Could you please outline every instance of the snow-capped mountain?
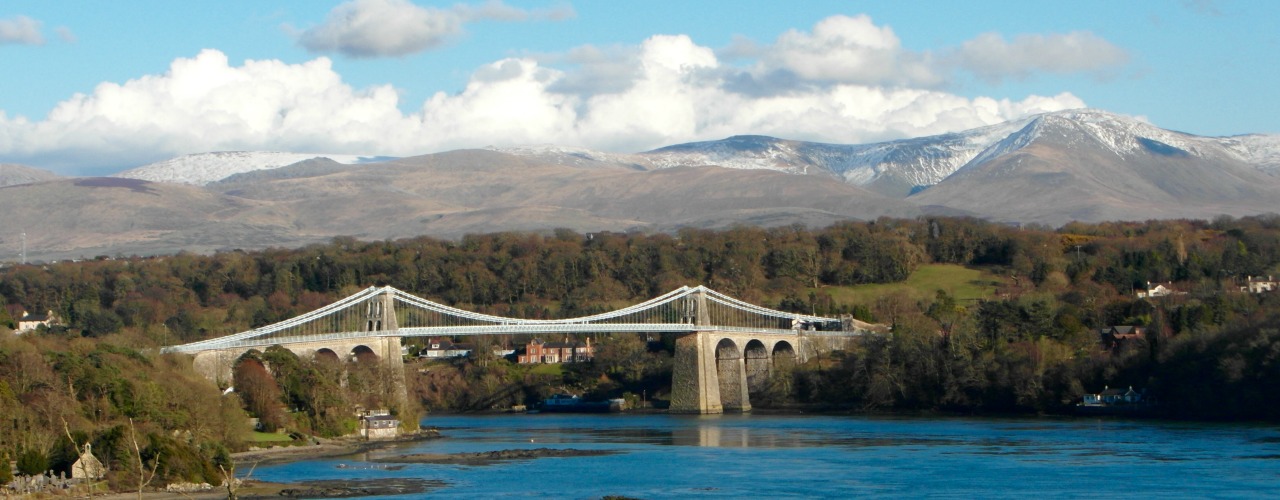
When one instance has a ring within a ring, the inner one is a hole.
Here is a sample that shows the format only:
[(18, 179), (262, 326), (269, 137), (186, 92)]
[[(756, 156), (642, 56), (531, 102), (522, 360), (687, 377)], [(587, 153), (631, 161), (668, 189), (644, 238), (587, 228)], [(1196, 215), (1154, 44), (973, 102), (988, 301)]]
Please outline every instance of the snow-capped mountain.
[(157, 253), (304, 244), (341, 234), (376, 239), (429, 235), (449, 238), (477, 232), (550, 230), (563, 227), (583, 231), (673, 230), (682, 227), (730, 227), (738, 224), (823, 226), (840, 220), (952, 215), (1056, 225), (1068, 222), (1240, 216), (1280, 211), (1280, 135), (1205, 137), (1161, 129), (1137, 119), (1095, 110), (1075, 110), (1038, 115), (1007, 123), (943, 135), (859, 145), (824, 144), (756, 136), (735, 136), (723, 140), (675, 145), (644, 153), (616, 154), (571, 147), (541, 146), (449, 151), (386, 161), (375, 167), (350, 166), (386, 158), (267, 152), (231, 152), (191, 155), (116, 174), (133, 179), (58, 179), (6, 187), (0, 201), (0, 234), (40, 226), (48, 239), (34, 241), (65, 256), (125, 253)]
[(1280, 175), (1280, 135), (1250, 135), (1218, 138), (1197, 136), (1163, 129), (1137, 119), (1098, 110), (1085, 109), (1047, 113), (1005, 123), (948, 134), (859, 145), (841, 145), (787, 140), (761, 136), (736, 136), (721, 140), (674, 145), (639, 154), (654, 168), (713, 165), (729, 168), (777, 170), (795, 174), (829, 175), (886, 195), (902, 197), (937, 184), (963, 168), (982, 164), (1025, 147), (1047, 130), (1069, 131), (1070, 142), (1104, 150), (1120, 159), (1147, 152), (1188, 155), (1213, 159), (1226, 155), (1272, 174)]
[(737, 136), (722, 140), (675, 145), (643, 153), (656, 168), (682, 166), (711, 165), (743, 169), (773, 169), (795, 174), (828, 175), (885, 195), (903, 197), (916, 190), (935, 184), (950, 175), (983, 151), (1025, 125), (1024, 120), (943, 135), (859, 145), (844, 145), (785, 140), (761, 136)]
[(1278, 144), (1264, 136), (1249, 136), (1249, 142), (1241, 147), (1239, 138), (1203, 137), (1162, 129), (1139, 120), (1101, 111), (1083, 110), (1037, 115), (1022, 128), (990, 147), (941, 182), (906, 199), (925, 205), (937, 205), (966, 210), (1000, 220), (1059, 224), (1072, 220), (1094, 221), (1184, 217), (1207, 218), (1223, 214), (1240, 215), (1275, 211), (1280, 205), (1280, 178), (1256, 161)]
[(240, 173), (284, 167), (298, 162), (319, 157), (328, 158), (339, 163), (348, 164), (357, 164), (384, 160), (386, 157), (373, 157), (349, 155), (271, 152), (232, 151), (204, 153), (186, 155), (150, 164), (115, 174), (112, 176), (160, 182), (178, 183), (203, 186)]

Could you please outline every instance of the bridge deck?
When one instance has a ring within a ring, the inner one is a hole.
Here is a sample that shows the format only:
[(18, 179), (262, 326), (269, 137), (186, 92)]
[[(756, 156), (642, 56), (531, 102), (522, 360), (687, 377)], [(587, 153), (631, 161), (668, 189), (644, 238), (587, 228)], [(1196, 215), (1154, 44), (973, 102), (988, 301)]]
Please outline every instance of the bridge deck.
[(730, 332), (784, 335), (859, 335), (872, 325), (856, 321), (778, 311), (747, 303), (700, 286), (681, 288), (647, 301), (614, 311), (577, 318), (546, 320), (510, 318), (467, 311), (429, 301), (390, 287), (369, 288), (317, 310), (267, 326), (219, 338), (164, 348), (166, 352), (194, 353), (218, 349), (268, 346), (278, 344), (359, 338), (441, 336), (534, 335), (567, 334)]

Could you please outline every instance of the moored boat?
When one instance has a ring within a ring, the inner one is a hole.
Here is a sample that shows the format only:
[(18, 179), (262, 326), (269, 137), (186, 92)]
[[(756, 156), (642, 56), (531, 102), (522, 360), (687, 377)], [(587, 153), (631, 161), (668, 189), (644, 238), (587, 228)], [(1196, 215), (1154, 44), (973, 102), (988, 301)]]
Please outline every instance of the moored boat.
[(586, 413), (605, 413), (622, 411), (624, 400), (614, 399), (603, 401), (586, 401), (577, 395), (563, 394), (555, 394), (543, 401), (539, 408), (541, 412)]

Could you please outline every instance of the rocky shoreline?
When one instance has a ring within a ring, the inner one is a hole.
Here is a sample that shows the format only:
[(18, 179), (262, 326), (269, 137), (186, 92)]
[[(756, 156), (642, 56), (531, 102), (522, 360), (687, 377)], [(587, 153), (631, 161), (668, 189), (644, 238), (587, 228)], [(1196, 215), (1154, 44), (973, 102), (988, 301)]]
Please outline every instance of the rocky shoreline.
[[(278, 464), (295, 461), (350, 456), (412, 442), (441, 438), (437, 429), (425, 429), (393, 440), (370, 441), (351, 439), (314, 439), (312, 445), (277, 446), (232, 454), (239, 475), (245, 476), (237, 490), (237, 496), (243, 499), (288, 498), (346, 498), (372, 496), (421, 494), (449, 486), (446, 481), (415, 478), (384, 478), (376, 480), (320, 480), (291, 483), (279, 483), (259, 481), (252, 478), (252, 469), (260, 465)], [(534, 448), (443, 454), (424, 453), (371, 459), (361, 457), (362, 464), (338, 464), (338, 468), (376, 468), (386, 470), (399, 470), (406, 464), (434, 464), (480, 466), (491, 465), (502, 461), (613, 455), (621, 452), (614, 450), (599, 450)], [(204, 499), (227, 498), (226, 488), (219, 486), (200, 491), (174, 492), (153, 491), (145, 493), (144, 497), (152, 499)], [(134, 494), (118, 493), (103, 498), (134, 498)]]
[(371, 441), (355, 438), (322, 439), (314, 438), (313, 445), (278, 446), (235, 453), (231, 455), (238, 469), (243, 470), (258, 465), (268, 465), (303, 460), (338, 457), (356, 454), (400, 444), (441, 438), (438, 429), (422, 429), (395, 439)]

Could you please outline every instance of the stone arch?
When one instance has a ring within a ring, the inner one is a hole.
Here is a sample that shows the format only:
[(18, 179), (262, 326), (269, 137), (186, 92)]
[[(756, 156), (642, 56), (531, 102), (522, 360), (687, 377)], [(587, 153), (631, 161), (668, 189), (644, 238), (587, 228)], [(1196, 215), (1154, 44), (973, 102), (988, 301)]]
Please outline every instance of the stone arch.
[(373, 349), (364, 345), (358, 345), (353, 347), (351, 351), (350, 356), (353, 361), (361, 363), (372, 362), (377, 362), (380, 358)]
[(727, 411), (745, 411), (750, 409), (746, 384), (746, 372), (741, 352), (736, 344), (732, 339), (724, 338), (717, 343), (715, 351), (718, 383), (722, 407)]
[(334, 350), (327, 348), (320, 348), (313, 353), (313, 359), (320, 362), (337, 363), (341, 361), (340, 357)]
[(773, 346), (772, 359), (772, 365), (775, 370), (780, 371), (789, 371), (793, 369), (797, 363), (797, 354), (793, 345), (789, 342), (784, 340), (780, 340)]
[(747, 342), (744, 350), (745, 368), (748, 392), (756, 392), (764, 388), (767, 383), (771, 368), (770, 356), (768, 350), (763, 342), (757, 339), (753, 339)]

